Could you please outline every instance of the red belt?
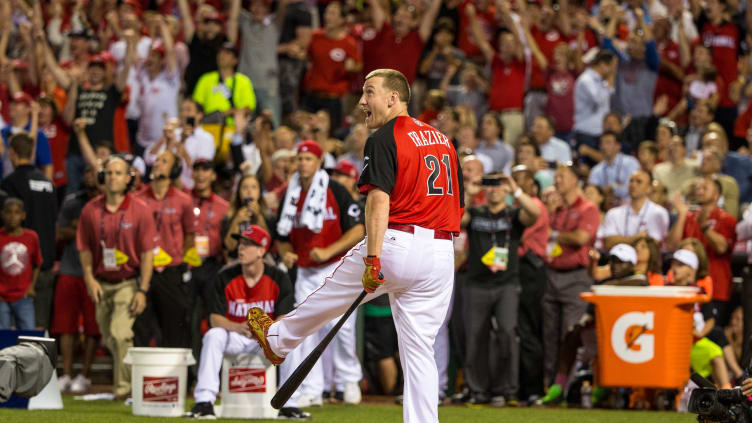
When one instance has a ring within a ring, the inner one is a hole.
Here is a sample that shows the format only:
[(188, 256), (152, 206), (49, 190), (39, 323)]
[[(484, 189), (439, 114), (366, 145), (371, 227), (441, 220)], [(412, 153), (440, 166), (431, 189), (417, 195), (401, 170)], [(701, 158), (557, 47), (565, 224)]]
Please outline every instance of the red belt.
[[(407, 224), (403, 224), (389, 223), (387, 228), (410, 233), (414, 233), (415, 229), (413, 225)], [(453, 234), (448, 231), (438, 230), (434, 230), (434, 239), (451, 240), (453, 239)]]

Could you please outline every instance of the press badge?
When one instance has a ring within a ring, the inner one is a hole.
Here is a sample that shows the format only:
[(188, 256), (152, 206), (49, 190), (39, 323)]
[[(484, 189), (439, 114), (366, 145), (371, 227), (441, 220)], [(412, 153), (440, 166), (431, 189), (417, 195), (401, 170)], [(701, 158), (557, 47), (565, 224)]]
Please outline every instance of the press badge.
[(547, 256), (551, 258), (555, 258), (561, 255), (562, 254), (562, 250), (560, 245), (557, 242), (551, 241), (547, 244)]
[(107, 248), (103, 247), (103, 258), (104, 268), (107, 270), (115, 270), (118, 268), (116, 259), (115, 248)]
[(508, 261), (509, 251), (507, 247), (500, 247), (494, 246), (481, 258), (481, 262), (487, 266), (494, 274), (498, 271), (502, 271), (506, 270), (508, 265)]
[(202, 257), (208, 257), (210, 253), (209, 240), (208, 236), (203, 235), (201, 236), (195, 236), (195, 246), (199, 256)]

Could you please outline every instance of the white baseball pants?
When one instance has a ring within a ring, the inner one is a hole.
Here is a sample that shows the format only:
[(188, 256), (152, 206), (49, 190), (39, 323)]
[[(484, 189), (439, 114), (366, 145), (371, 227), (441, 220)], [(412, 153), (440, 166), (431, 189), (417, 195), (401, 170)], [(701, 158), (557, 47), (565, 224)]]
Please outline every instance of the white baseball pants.
[[(347, 382), (358, 382), (362, 377), (362, 371), (356, 348), (356, 336), (355, 332), (357, 315), (353, 313), (347, 320), (329, 346), (327, 351), (332, 359), (332, 365), (335, 376), (334, 381), (342, 385)], [(339, 263), (335, 262), (329, 265), (318, 267), (299, 267), (295, 287), (295, 304), (300, 304), (321, 285), (325, 278), (333, 273)], [(282, 384), (297, 367), (314, 349), (336, 323), (339, 317), (329, 322), (314, 335), (307, 338), (287, 356), (285, 362), (289, 371), (281, 371), (280, 377)], [(319, 360), (285, 406), (293, 407), (297, 406), (298, 398), (302, 395), (310, 396), (316, 398), (320, 397), (325, 389), (325, 382), (323, 361)]]
[(204, 335), (198, 374), (198, 380), (194, 392), (195, 402), (207, 402), (214, 403), (220, 387), (220, 372), (224, 354), (261, 353), (259, 344), (252, 338), (220, 328), (212, 328)]
[[(382, 272), (386, 280), (385, 284), (364, 299), (365, 303), (384, 293), (389, 293), (393, 316), (398, 336), (399, 350), (405, 379), (403, 417), (405, 422), (438, 422), (438, 374), (433, 349), (436, 336), (447, 314), (453, 288), (454, 258), (452, 241), (434, 239), (434, 231), (414, 226), (414, 234), (387, 228), (381, 256)], [(365, 266), (362, 258), (367, 256), (365, 239), (352, 248), (337, 265), (332, 274), (303, 302), (292, 312), (271, 326), (268, 332), (268, 340), (273, 351), (280, 356), (286, 356), (308, 337), (345, 312), (363, 289), (361, 279)]]

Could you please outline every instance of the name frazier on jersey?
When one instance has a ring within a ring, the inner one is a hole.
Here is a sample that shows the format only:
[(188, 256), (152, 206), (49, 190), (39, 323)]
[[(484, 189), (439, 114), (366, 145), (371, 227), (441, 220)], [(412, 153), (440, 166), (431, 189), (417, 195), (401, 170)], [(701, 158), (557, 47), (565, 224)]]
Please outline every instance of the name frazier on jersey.
[(451, 146), (450, 140), (445, 135), (438, 131), (430, 130), (423, 130), (419, 131), (412, 131), (408, 132), (408, 136), (412, 139), (416, 147), (426, 146), (439, 144), (447, 146)]
[(228, 304), (228, 314), (235, 317), (245, 317), (247, 314), (249, 309), (253, 307), (257, 307), (263, 309), (264, 312), (268, 314), (274, 313), (275, 309), (275, 301), (271, 300), (272, 301), (266, 300), (268, 301), (256, 301), (252, 302), (230, 301)]

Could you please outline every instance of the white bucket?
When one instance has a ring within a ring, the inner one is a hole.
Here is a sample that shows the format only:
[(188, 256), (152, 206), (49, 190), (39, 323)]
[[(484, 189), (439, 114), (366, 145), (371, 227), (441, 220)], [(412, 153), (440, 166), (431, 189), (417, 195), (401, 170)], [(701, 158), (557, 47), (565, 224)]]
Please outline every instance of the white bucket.
[(274, 418), (278, 417), (278, 411), (271, 407), (270, 402), (276, 391), (276, 368), (261, 355), (251, 354), (228, 355), (224, 354), (221, 376), (222, 398), (220, 417), (227, 418)]
[(132, 410), (133, 414), (139, 416), (179, 417), (183, 414), (187, 387), (187, 367), (196, 363), (190, 349), (180, 348), (132, 348), (128, 350), (124, 363), (132, 365), (132, 397), (133, 401)]

